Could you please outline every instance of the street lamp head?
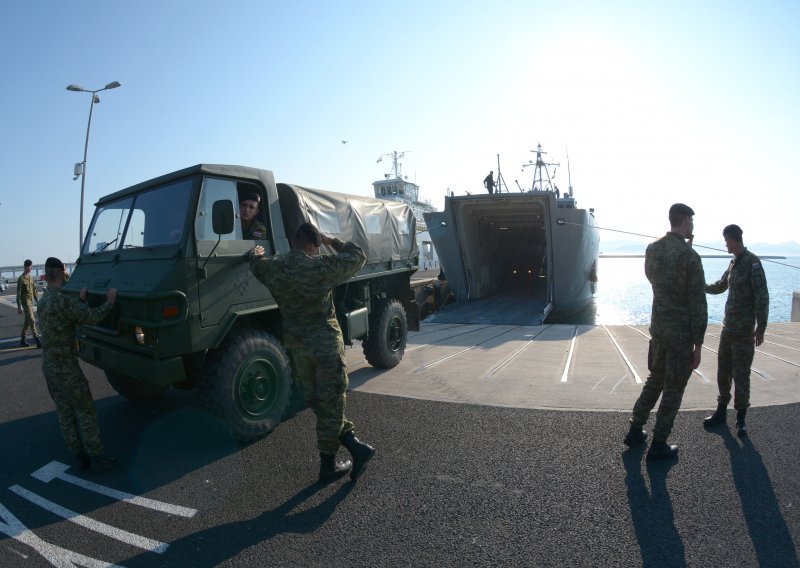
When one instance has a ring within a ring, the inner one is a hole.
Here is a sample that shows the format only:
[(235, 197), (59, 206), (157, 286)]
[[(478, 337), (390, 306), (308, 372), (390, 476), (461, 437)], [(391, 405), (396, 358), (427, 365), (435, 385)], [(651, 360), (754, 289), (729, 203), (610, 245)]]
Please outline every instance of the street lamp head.
[(67, 90), (72, 91), (80, 92), (85, 90), (80, 86), (75, 84), (71, 84), (66, 87)]
[(93, 99), (93, 101), (95, 104), (100, 102), (100, 99), (98, 95), (96, 94), (94, 94)]
[(112, 89), (120, 87), (121, 85), (122, 84), (117, 81), (113, 81), (113, 82), (107, 84), (104, 88), (107, 89)]

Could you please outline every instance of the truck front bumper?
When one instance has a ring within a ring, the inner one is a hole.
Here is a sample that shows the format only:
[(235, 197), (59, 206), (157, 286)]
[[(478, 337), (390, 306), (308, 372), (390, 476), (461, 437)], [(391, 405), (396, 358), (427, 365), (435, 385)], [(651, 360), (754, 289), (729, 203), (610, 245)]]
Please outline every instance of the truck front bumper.
[(183, 360), (179, 357), (158, 360), (139, 354), (130, 352), (87, 337), (81, 337), (79, 341), (79, 349), (78, 354), (81, 359), (110, 373), (132, 378), (156, 385), (167, 386), (186, 379)]

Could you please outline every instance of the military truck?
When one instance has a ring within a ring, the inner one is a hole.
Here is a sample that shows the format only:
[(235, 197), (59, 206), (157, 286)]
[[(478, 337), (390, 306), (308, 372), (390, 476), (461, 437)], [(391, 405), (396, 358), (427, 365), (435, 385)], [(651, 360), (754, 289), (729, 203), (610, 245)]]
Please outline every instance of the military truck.
[[(253, 245), (263, 245), (267, 256), (288, 253), (295, 229), (304, 222), (314, 223), (323, 233), (357, 243), (367, 254), (366, 264), (355, 276), (334, 290), (335, 309), (348, 346), (360, 339), (367, 362), (382, 370), (396, 366), (403, 356), (409, 330), (419, 330), (419, 309), (410, 286), (411, 275), (419, 268), (415, 217), (405, 204), (275, 182), (272, 171), (239, 166), (199, 164), (118, 191), (99, 199), (79, 257), (65, 291), (74, 295), (87, 286), (91, 306), (103, 303), (108, 286), (119, 289), (115, 310), (100, 324), (81, 327), (78, 334), (79, 358), (104, 370), (110, 385), (125, 398), (138, 401), (161, 397), (169, 387), (197, 390), (200, 402), (225, 421), (240, 440), (256, 440), (278, 425), (289, 403), (292, 384), (291, 362), (281, 342), (281, 315), (269, 290), (253, 277), (247, 257)], [(256, 193), (260, 198), (259, 220), (268, 228), (264, 239), (244, 241), (238, 203), (241, 196)], [(323, 246), (322, 254), (336, 252)]]

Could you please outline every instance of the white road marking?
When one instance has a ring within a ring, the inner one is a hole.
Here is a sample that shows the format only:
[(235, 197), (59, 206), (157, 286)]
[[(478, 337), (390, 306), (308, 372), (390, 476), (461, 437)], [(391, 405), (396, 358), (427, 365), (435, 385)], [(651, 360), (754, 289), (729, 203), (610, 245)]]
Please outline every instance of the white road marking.
[(38, 537), (31, 531), (4, 506), (0, 502), (0, 517), (6, 522), (0, 522), (0, 531), (12, 538), (32, 548), (54, 566), (58, 568), (75, 568), (75, 566), (82, 566), (86, 568), (122, 568), (121, 566), (98, 560), (51, 544)]
[(32, 473), (31, 476), (47, 484), (54, 479), (58, 479), (97, 493), (120, 500), (124, 502), (159, 511), (190, 518), (199, 512), (195, 509), (166, 503), (155, 500), (134, 495), (94, 483), (72, 475), (65, 473), (70, 466), (57, 461), (53, 461)]
[(17, 485), (13, 485), (9, 489), (16, 494), (33, 503), (69, 521), (88, 529), (139, 548), (161, 554), (165, 553), (169, 544), (131, 533), (95, 520), (68, 509), (31, 492)]
[(603, 324), (603, 329), (605, 330), (615, 346), (619, 353), (622, 357), (629, 369), (633, 375), (634, 379), (637, 384), (641, 384), (642, 381), (638, 373), (633, 365), (624, 352), (608, 328)]
[(560, 382), (566, 383), (568, 379), (569, 368), (575, 347), (577, 336), (578, 327), (575, 326), (574, 334), (571, 342), (567, 360), (564, 370), (561, 377)]

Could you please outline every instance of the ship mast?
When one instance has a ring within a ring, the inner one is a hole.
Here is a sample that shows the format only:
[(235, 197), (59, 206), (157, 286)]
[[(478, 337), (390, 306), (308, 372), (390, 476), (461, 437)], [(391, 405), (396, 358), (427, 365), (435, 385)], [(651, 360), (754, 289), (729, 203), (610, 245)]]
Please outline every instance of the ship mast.
[(385, 174), (386, 179), (402, 179), (401, 172), (401, 168), (402, 166), (399, 160), (404, 157), (404, 156), (407, 151), (394, 151), (391, 153), (382, 155), (378, 158), (377, 163), (380, 163), (384, 157), (390, 158), (392, 161), (392, 169), (390, 174)]
[[(542, 155), (548, 154), (542, 150), (541, 144), (538, 144), (536, 150), (530, 150), (536, 153), (536, 161), (529, 160), (528, 163), (523, 164), (522, 167), (534, 167), (534, 173), (533, 180), (530, 191), (554, 191), (554, 186), (549, 171), (548, 167), (553, 166), (558, 167), (561, 163), (550, 163), (543, 160)], [(545, 183), (543, 175), (543, 170), (547, 179)]]

